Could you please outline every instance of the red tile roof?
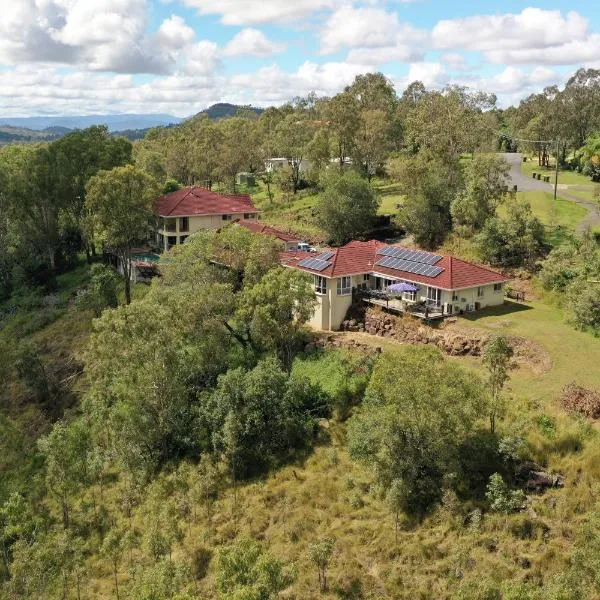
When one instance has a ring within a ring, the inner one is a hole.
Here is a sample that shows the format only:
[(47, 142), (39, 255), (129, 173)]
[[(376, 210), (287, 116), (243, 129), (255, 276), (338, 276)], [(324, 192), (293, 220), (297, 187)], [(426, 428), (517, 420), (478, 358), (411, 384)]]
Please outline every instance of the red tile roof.
[(455, 290), (508, 281), (506, 277), (490, 269), (449, 256), (444, 256), (435, 266), (442, 268), (442, 272), (434, 277), (416, 274), (375, 265), (383, 257), (376, 253), (387, 244), (373, 240), (366, 242), (354, 241), (338, 249), (332, 249), (334, 255), (330, 260), (330, 265), (320, 272), (298, 266), (299, 262), (306, 258), (318, 256), (313, 253), (299, 252), (293, 252), (281, 253), (281, 263), (307, 272), (321, 275), (329, 278), (366, 273), (375, 273), (395, 278), (424, 284), (448, 290)]
[(299, 239), (286, 232), (254, 220), (241, 219), (236, 222), (241, 226), (255, 233), (259, 233), (273, 236), (285, 242), (299, 242)]
[(248, 195), (224, 195), (196, 186), (184, 188), (158, 198), (155, 205), (155, 209), (158, 215), (163, 217), (182, 216), (234, 214), (255, 213), (259, 212)]

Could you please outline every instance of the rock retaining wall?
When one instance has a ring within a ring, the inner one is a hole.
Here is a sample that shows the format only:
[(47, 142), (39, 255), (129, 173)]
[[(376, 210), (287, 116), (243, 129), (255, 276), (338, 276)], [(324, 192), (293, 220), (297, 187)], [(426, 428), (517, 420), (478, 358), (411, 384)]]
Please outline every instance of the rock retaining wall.
[(417, 320), (411, 317), (401, 318), (395, 317), (375, 309), (367, 311), (363, 322), (352, 319), (342, 322), (342, 330), (346, 331), (366, 333), (376, 336), (393, 339), (402, 343), (417, 344), (428, 344), (435, 345), (447, 354), (455, 356), (462, 356), (466, 355), (479, 356), (489, 336), (484, 335), (479, 336), (443, 330), (420, 324)]

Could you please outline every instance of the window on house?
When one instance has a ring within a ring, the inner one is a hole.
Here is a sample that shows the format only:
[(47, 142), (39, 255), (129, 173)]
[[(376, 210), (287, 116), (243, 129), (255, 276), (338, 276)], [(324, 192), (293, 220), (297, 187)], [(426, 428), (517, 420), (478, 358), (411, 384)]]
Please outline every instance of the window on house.
[(165, 230), (168, 232), (175, 232), (176, 230), (176, 219), (166, 219), (165, 222)]
[(347, 295), (351, 293), (351, 277), (345, 276), (337, 279), (337, 295)]
[(232, 215), (224, 215), (226, 214), (222, 215), (222, 220), (224, 221), (228, 221), (232, 219)]
[(453, 292), (452, 297), (452, 301), (458, 301), (459, 297), (457, 292)]
[(368, 282), (370, 282), (370, 274), (364, 274), (363, 277), (363, 281)]
[(244, 215), (244, 219), (247, 220), (252, 219), (254, 218), (254, 214), (250, 213), (245, 213)]
[(180, 244), (184, 244), (187, 239), (190, 236), (185, 235), (180, 237)]
[(317, 294), (326, 294), (327, 292), (327, 279), (321, 276), (314, 275), (314, 282), (315, 290)]
[(478, 287), (477, 290), (477, 297), (480, 298), (484, 296), (484, 288), (482, 287)]
[(495, 284), (494, 285), (494, 292), (501, 292), (503, 288), (503, 284), (499, 283)]
[(440, 306), (441, 296), (441, 289), (437, 288), (429, 287), (427, 289), (427, 297), (428, 303), (436, 306)]
[(180, 220), (179, 226), (180, 232), (188, 232), (189, 230), (189, 217), (181, 217)]

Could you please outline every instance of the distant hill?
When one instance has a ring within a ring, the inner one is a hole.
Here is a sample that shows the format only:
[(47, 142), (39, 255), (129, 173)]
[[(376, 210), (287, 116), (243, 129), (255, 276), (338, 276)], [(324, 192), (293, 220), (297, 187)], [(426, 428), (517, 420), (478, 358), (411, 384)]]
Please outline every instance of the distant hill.
[[(155, 127), (167, 127), (179, 124), (184, 120), (169, 114), (116, 114), (114, 115), (55, 116), (47, 116), (4, 118), (0, 116), (0, 145), (17, 142), (51, 141), (59, 138), (76, 129), (82, 129), (95, 125), (106, 125), (112, 134), (125, 137), (132, 141), (144, 138), (148, 130)], [(258, 115), (262, 113), (264, 109), (227, 103), (217, 103), (202, 111), (194, 116), (206, 115), (212, 120), (218, 120), (234, 116), (241, 110), (253, 111)]]
[(16, 142), (32, 142), (51, 141), (61, 137), (70, 131), (69, 129), (59, 128), (50, 128), (40, 131), (31, 129), (24, 127), (18, 127), (7, 125), (0, 125), (0, 144), (6, 144)]
[(205, 114), (212, 120), (217, 120), (229, 117), (235, 116), (239, 110), (246, 109), (254, 112), (259, 116), (265, 109), (249, 106), (236, 105), (228, 103), (217, 103), (202, 111), (195, 116)]
[(50, 128), (77, 129), (81, 129), (96, 125), (106, 125), (111, 132), (143, 129), (179, 123), (182, 119), (168, 114), (115, 114), (112, 115), (55, 116), (6, 118), (0, 116), (0, 126), (6, 125), (40, 131)]

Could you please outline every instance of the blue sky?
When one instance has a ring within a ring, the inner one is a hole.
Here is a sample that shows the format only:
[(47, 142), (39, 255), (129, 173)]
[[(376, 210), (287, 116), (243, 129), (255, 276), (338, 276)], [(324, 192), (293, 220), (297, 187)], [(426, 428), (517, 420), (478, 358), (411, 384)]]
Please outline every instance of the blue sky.
[(186, 117), (219, 100), (260, 105), (278, 104), (313, 90), (322, 95), (333, 95), (361, 73), (378, 70), (389, 76), (400, 93), (411, 80), (420, 79), (431, 89), (455, 83), (496, 93), (504, 107), (550, 84), (563, 85), (570, 74), (580, 67), (600, 67), (600, 18), (589, 0), (543, 2), (509, 1), (468, 2), (421, 0), (158, 0), (11, 0), (0, 19), (0, 114), (13, 116), (123, 112), (166, 112)]

